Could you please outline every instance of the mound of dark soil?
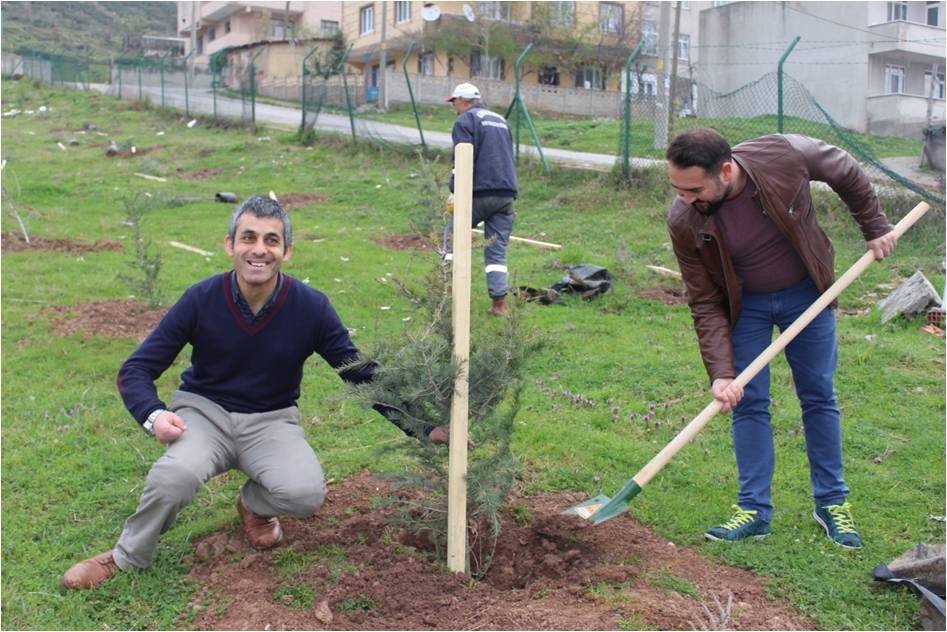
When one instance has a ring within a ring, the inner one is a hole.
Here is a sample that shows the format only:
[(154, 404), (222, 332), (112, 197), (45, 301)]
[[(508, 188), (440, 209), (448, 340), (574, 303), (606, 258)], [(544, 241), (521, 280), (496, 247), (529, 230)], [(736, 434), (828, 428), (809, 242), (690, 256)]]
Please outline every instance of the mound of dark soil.
[(76, 305), (66, 306), (58, 305), (50, 306), (46, 309), (53, 314), (52, 327), (55, 334), (64, 336), (79, 333), (87, 335), (118, 336), (132, 337), (141, 341), (150, 333), (167, 312), (167, 309), (149, 310), (145, 304), (133, 300), (86, 301)]
[(386, 249), (399, 251), (410, 250), (434, 250), (434, 244), (426, 237), (416, 233), (405, 233), (403, 234), (395, 234), (374, 238), (374, 242)]
[(47, 238), (30, 236), (28, 243), (20, 233), (12, 232), (2, 232), (0, 236), (0, 246), (3, 252), (14, 252), (34, 250), (65, 252), (75, 254), (80, 254), (99, 251), (119, 251), (123, 250), (122, 244), (113, 240), (100, 240), (90, 244), (67, 239)]
[(307, 193), (282, 193), (277, 195), (281, 205), (288, 210), (306, 205), (325, 202), (329, 200), (330, 196), (320, 193), (309, 192)]
[[(506, 516), (492, 565), (480, 582), (447, 571), (435, 555), (416, 546), (418, 541), (388, 524), (386, 510), (378, 509), (371, 499), (391, 491), (387, 482), (370, 473), (363, 473), (331, 485), (325, 506), (309, 519), (282, 519), (286, 541), (275, 549), (259, 553), (249, 548), (239, 527), (199, 539), (191, 560), (193, 577), (202, 586), (182, 621), (192, 617), (195, 629), (282, 629), (333, 630), (414, 629), (488, 630), (689, 629), (705, 627), (721, 630), (719, 602), (725, 606), (732, 595), (732, 609), (723, 625), (730, 629), (813, 629), (815, 623), (767, 596), (761, 580), (750, 572), (707, 562), (696, 549), (674, 546), (626, 514), (595, 526), (559, 512), (583, 499), (566, 493), (513, 498), (515, 518)], [(718, 618), (709, 622), (707, 611)]]

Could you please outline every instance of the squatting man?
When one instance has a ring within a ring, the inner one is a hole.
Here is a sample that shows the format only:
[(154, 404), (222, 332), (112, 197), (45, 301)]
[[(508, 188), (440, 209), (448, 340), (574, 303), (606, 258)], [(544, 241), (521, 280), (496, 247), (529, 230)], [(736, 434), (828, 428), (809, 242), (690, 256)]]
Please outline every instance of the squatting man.
[[(315, 352), (351, 384), (372, 380), (376, 366), (357, 362), (360, 353), (326, 295), (280, 271), (293, 252), (291, 217), (274, 199), (255, 195), (234, 210), (224, 245), (234, 268), (191, 286), (132, 355), (122, 364), (116, 383), (127, 409), (147, 433), (168, 447), (148, 473), (137, 510), (127, 520), (115, 548), (72, 566), (62, 578), (65, 588), (95, 588), (120, 571), (151, 566), (159, 539), (209, 479), (234, 468), (248, 475), (235, 503), (249, 544), (258, 550), (273, 547), (284, 539), (278, 515), (305, 517), (316, 513), (327, 494), (322, 468), (301, 427), (297, 405), (305, 360)], [(159, 398), (155, 383), (188, 343), (192, 346), (191, 362), (168, 406)], [(418, 439), (447, 444), (449, 434), (447, 426), (428, 426), (416, 431)], [(392, 409), (377, 404), (375, 408), (410, 436), (413, 432), (401, 423)]]

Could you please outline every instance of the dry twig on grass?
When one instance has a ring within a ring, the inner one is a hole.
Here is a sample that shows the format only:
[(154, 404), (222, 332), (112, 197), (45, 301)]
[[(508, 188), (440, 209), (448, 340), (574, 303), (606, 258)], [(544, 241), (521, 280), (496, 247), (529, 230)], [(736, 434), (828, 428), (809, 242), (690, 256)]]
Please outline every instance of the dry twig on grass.
[(12, 196), (6, 187), (7, 186), (2, 186), (2, 197), (6, 202), (11, 212), (17, 221), (25, 241), (28, 245), (31, 242), (24, 222), (17, 210), (14, 204)]
[(703, 601), (700, 604), (704, 614), (697, 613), (696, 619), (691, 619), (692, 629), (709, 631), (714, 630), (727, 630), (731, 629), (729, 626), (733, 603), (733, 596), (732, 592), (728, 592), (726, 606), (724, 606), (715, 594), (710, 594), (716, 606), (717, 612), (712, 612)]

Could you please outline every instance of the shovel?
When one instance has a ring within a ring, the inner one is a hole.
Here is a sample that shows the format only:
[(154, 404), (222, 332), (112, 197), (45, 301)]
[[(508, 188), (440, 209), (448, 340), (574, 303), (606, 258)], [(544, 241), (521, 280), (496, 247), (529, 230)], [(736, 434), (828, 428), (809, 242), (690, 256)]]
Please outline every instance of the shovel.
[[(696, 436), (702, 429), (722, 408), (722, 403), (715, 398), (653, 458), (635, 475), (629, 480), (615, 497), (599, 495), (564, 511), (564, 514), (577, 515), (597, 525), (628, 510), (628, 503), (671, 459), (680, 450)], [(767, 347), (758, 357), (735, 378), (734, 382), (744, 387), (820, 313), (876, 259), (871, 251), (867, 251), (860, 259)], [(898, 239), (922, 216), (929, 210), (929, 204), (921, 202), (897, 223), (893, 232)]]

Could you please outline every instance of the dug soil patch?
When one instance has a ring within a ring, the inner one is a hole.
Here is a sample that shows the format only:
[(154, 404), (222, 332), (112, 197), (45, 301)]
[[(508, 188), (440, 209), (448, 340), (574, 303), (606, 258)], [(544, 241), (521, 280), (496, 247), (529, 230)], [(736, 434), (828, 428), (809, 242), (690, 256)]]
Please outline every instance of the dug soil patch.
[(434, 244), (426, 237), (416, 233), (403, 233), (374, 238), (373, 241), (384, 248), (390, 250), (402, 251), (409, 250), (434, 250)]
[[(517, 519), (506, 516), (492, 566), (480, 582), (449, 573), (418, 540), (387, 524), (388, 510), (377, 508), (372, 500), (391, 491), (390, 483), (365, 471), (330, 486), (325, 506), (311, 519), (282, 519), (286, 539), (279, 547), (262, 553), (250, 549), (238, 526), (197, 540), (190, 573), (201, 587), (181, 620), (196, 629), (414, 630), (418, 629), (483, 630), (695, 629), (814, 629), (815, 623), (767, 596), (761, 580), (751, 572), (707, 562), (694, 548), (674, 546), (627, 514), (595, 526), (559, 512), (584, 499), (574, 493), (516, 497), (511, 504)], [(730, 617), (721, 624), (717, 600), (725, 606), (732, 594)], [(707, 611), (718, 618), (710, 622)]]
[(178, 177), (185, 180), (190, 180), (201, 181), (218, 176), (224, 173), (224, 169), (219, 167), (212, 168), (204, 168), (194, 171), (188, 172), (179, 167), (176, 171), (177, 178)]
[(311, 204), (324, 202), (330, 199), (327, 194), (311, 193), (285, 193), (277, 195), (280, 205), (289, 210)]
[(668, 305), (679, 305), (686, 304), (687, 300), (687, 296), (685, 288), (681, 285), (674, 286), (670, 285), (659, 285), (655, 287), (642, 289), (637, 292), (638, 296), (645, 299), (658, 301)]
[(0, 246), (3, 252), (16, 252), (34, 250), (53, 251), (77, 254), (100, 251), (123, 251), (123, 245), (113, 240), (100, 240), (90, 244), (67, 239), (48, 238), (36, 237), (31, 236), (28, 243), (21, 234), (14, 232), (2, 232), (0, 236)]
[(52, 329), (55, 334), (65, 336), (75, 334), (127, 337), (132, 337), (141, 341), (154, 329), (166, 313), (168, 309), (151, 310), (143, 303), (132, 300), (108, 300), (87, 302), (66, 306), (59, 305), (46, 308), (52, 315)]

